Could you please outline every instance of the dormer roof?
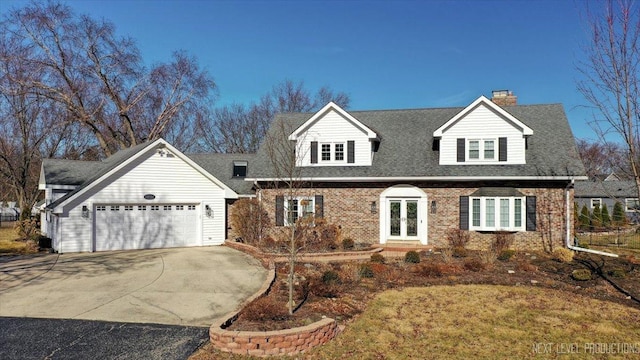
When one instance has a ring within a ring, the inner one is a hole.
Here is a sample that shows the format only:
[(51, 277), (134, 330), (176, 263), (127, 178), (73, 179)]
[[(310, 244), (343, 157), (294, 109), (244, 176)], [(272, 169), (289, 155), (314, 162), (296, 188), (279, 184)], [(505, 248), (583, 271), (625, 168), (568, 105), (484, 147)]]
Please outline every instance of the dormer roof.
[(444, 133), (461, 119), (480, 106), (483, 105), (499, 115), (514, 126), (522, 131), (524, 136), (528, 136), (533, 135), (533, 130), (504, 109), (493, 102), (484, 96), (480, 96), (480, 97), (463, 109), (441, 126), (434, 131), (433, 136), (437, 138), (442, 137)]
[(288, 139), (295, 141), (316, 122), (331, 111), (334, 111), (352, 124), (361, 131), (366, 134), (369, 139), (377, 139), (378, 135), (372, 130), (339, 106), (333, 102), (330, 102), (312, 116), (305, 122), (297, 128), (290, 134)]

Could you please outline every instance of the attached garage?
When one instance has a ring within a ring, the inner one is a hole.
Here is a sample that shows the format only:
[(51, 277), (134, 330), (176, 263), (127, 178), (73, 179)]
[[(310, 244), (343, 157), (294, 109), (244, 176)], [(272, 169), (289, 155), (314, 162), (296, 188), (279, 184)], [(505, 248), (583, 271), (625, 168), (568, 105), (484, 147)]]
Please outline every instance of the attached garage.
[[(226, 235), (226, 204), (229, 199), (237, 199), (238, 195), (221, 181), (163, 140), (139, 145), (119, 152), (101, 162), (89, 162), (76, 166), (64, 165), (67, 172), (89, 171), (95, 174), (63, 197), (48, 204), (45, 218), (54, 249), (59, 252), (101, 251), (219, 245), (224, 242)], [(46, 190), (47, 178), (54, 179), (61, 170), (44, 162), (41, 180)]]
[(201, 242), (199, 236), (200, 223), (199, 218), (199, 204), (183, 204), (174, 204), (150, 205), (142, 204), (120, 204), (98, 205), (94, 206), (96, 235), (95, 236), (95, 251), (143, 249), (175, 247), (200, 246)]

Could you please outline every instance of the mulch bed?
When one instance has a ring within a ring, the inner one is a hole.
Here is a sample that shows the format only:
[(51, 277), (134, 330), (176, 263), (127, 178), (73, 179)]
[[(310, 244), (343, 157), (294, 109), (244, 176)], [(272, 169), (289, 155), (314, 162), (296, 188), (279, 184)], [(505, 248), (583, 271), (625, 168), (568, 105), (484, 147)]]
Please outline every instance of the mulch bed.
[[(405, 263), (403, 259), (386, 258), (384, 263), (362, 262), (316, 263), (300, 263), (296, 265), (295, 292), (295, 303), (300, 307), (289, 317), (286, 307), (288, 296), (288, 264), (276, 264), (276, 280), (268, 295), (251, 303), (241, 312), (239, 318), (227, 329), (232, 330), (259, 331), (278, 330), (294, 327), (308, 325), (326, 316), (335, 319), (340, 323), (348, 322), (364, 310), (368, 301), (384, 290), (418, 286), (471, 284), (489, 284), (515, 286), (533, 286), (568, 291), (598, 299), (615, 302), (640, 309), (640, 303), (633, 299), (640, 299), (640, 260), (632, 256), (613, 258), (583, 253), (577, 254), (572, 262), (565, 263), (552, 259), (550, 255), (543, 253), (516, 253), (510, 260), (490, 262), (481, 253), (469, 251), (465, 258), (448, 258), (446, 263), (440, 254), (422, 252), (418, 264)], [(592, 281), (575, 281), (571, 276), (572, 270), (589, 268), (594, 274)], [(613, 282), (615, 286), (596, 274), (598, 271)]]

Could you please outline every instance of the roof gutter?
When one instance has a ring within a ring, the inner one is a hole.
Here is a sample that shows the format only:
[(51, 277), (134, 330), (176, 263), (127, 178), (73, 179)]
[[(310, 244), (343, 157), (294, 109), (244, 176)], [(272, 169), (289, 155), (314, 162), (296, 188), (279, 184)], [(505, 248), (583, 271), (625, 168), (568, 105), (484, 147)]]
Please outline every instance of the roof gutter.
[[(496, 176), (492, 177), (482, 176), (406, 176), (404, 177), (304, 177), (299, 179), (299, 181), (328, 182), (367, 182), (390, 181), (469, 181), (504, 180), (512, 181), (533, 180), (551, 180), (555, 181), (562, 180), (570, 180), (572, 185), (575, 180), (588, 180), (587, 176), (580, 176), (576, 177), (572, 176)], [(264, 182), (282, 181), (284, 179), (274, 178), (245, 178), (245, 181), (251, 181), (255, 183), (259, 181)]]
[(571, 250), (578, 252), (585, 252), (605, 256), (615, 257), (619, 257), (617, 254), (601, 251), (583, 248), (572, 245), (571, 230), (571, 217), (570, 215), (572, 210), (572, 206), (569, 195), (570, 188), (574, 185), (575, 181), (576, 180), (572, 179), (565, 189), (566, 209), (566, 246)]

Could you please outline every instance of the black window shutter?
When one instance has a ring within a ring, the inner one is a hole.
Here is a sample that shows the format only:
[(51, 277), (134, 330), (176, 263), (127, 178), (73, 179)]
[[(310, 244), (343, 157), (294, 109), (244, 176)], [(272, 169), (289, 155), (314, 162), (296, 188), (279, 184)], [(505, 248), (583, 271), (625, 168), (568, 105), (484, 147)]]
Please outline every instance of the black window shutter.
[(469, 197), (467, 196), (461, 196), (460, 199), (460, 210), (459, 208), (460, 214), (460, 229), (463, 230), (468, 230), (469, 228)]
[(347, 141), (347, 163), (354, 163), (355, 161), (355, 142), (353, 141)]
[(463, 138), (458, 138), (457, 141), (457, 162), (465, 162), (466, 155), (465, 152), (465, 139)]
[(323, 197), (323, 195), (315, 195), (315, 217), (318, 218), (323, 218), (324, 216)]
[(312, 141), (311, 144), (311, 163), (314, 164), (318, 162), (318, 142), (316, 141)]
[(277, 196), (276, 197), (276, 204), (275, 209), (276, 215), (275, 213), (276, 219), (276, 226), (284, 226), (284, 196), (280, 195), (279, 195)]
[(507, 139), (506, 137), (503, 137), (499, 138), (498, 150), (499, 154), (499, 161), (507, 161)]
[(536, 196), (526, 196), (526, 231), (536, 231)]

